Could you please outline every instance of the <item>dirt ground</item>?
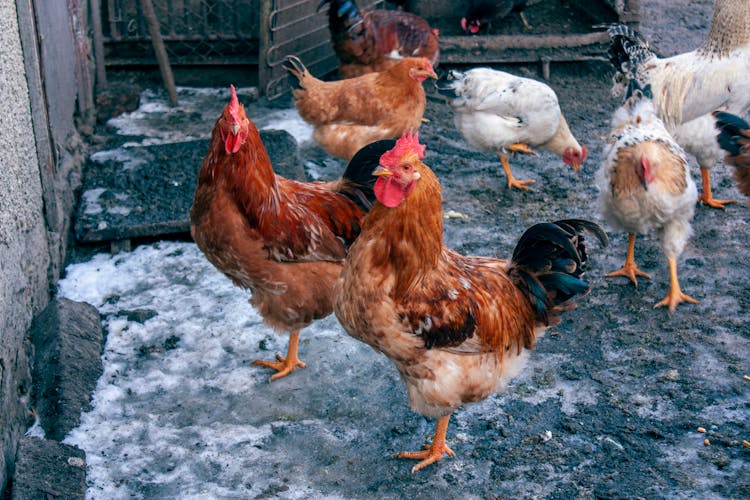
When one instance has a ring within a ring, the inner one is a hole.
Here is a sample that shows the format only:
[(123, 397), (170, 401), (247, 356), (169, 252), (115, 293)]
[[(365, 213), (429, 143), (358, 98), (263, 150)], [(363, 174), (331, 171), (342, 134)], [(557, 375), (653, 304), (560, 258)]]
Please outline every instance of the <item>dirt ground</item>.
[[(653, 307), (666, 293), (668, 286), (667, 262), (654, 235), (638, 237), (635, 260), (653, 279), (640, 279), (637, 289), (625, 278), (605, 279), (603, 275), (623, 265), (627, 236), (609, 231), (611, 245), (603, 250), (591, 242), (589, 278), (593, 291), (537, 344), (525, 373), (510, 385), (506, 393), (454, 412), (447, 439), (459, 458), (448, 458), (412, 476), (410, 462), (389, 458), (389, 453), (417, 447), (431, 436), (435, 423), (409, 411), (403, 386), (389, 362), (364, 346), (357, 346), (356, 363), (334, 356), (340, 341), (303, 335), (301, 350), (309, 368), (258, 390), (255, 418), (285, 419), (289, 424), (278, 428), (266, 446), (288, 449), (284, 462), (254, 465), (248, 474), (271, 474), (278, 479), (260, 497), (288, 497), (295, 481), (301, 477), (329, 498), (421, 498), (750, 498), (750, 449), (740, 443), (750, 439), (750, 372), (750, 275), (747, 246), (750, 214), (743, 202), (722, 211), (697, 206), (692, 237), (678, 263), (683, 291), (701, 300), (697, 305), (681, 304), (674, 315)], [(577, 139), (589, 148), (589, 157), (577, 174), (551, 154), (511, 160), (515, 177), (535, 179), (531, 192), (509, 191), (497, 157), (472, 150), (454, 129), (452, 110), (438, 97), (430, 97), (420, 138), (427, 147), (427, 162), (443, 182), (443, 208), (467, 215), (445, 220), (445, 243), (462, 253), (506, 257), (525, 228), (537, 222), (577, 216), (603, 222), (597, 210), (595, 180), (612, 111), (619, 105), (609, 92), (611, 70), (605, 62), (582, 64), (553, 64), (550, 83)], [(710, 23), (711, 2), (667, 1), (640, 1), (645, 17), (643, 31), (666, 55), (694, 48)], [(324, 176), (334, 177), (342, 166), (313, 145), (301, 149), (301, 158), (316, 163)], [(719, 198), (743, 199), (732, 183), (730, 169), (720, 164), (714, 170), (714, 194)], [(501, 68), (540, 79), (540, 68), (533, 66)], [(302, 424), (309, 419), (321, 419), (326, 427), (311, 429)], [(693, 160), (693, 179), (701, 178)], [(344, 439), (347, 433), (356, 431), (358, 438)]]

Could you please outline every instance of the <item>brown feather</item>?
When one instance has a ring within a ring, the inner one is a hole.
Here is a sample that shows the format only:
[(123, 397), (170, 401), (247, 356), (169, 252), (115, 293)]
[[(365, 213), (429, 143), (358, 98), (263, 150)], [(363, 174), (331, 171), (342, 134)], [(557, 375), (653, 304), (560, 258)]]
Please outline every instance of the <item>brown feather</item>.
[(679, 194), (685, 191), (687, 183), (684, 173), (684, 159), (672, 151), (665, 143), (658, 141), (644, 141), (618, 150), (610, 177), (610, 183), (613, 194), (618, 198), (630, 196), (643, 188), (637, 173), (639, 169), (641, 156), (645, 154), (652, 166), (656, 178), (653, 182), (658, 189), (667, 191), (675, 195)]
[[(493, 352), (500, 360), (508, 349), (533, 348), (535, 322), (529, 302), (506, 274), (506, 261), (480, 257), (465, 257), (443, 247), (441, 198), (440, 185), (432, 170), (418, 160), (413, 165), (422, 176), (405, 202), (395, 208), (387, 208), (378, 202), (364, 221), (363, 232), (371, 236), (358, 245), (369, 245), (373, 268), (363, 271), (372, 276), (380, 276), (384, 281), (393, 279), (392, 300), (398, 305), (399, 315), (430, 347), (455, 347), (476, 335), (482, 352)], [(419, 328), (430, 321), (431, 329)]]
[(339, 274), (346, 251), (344, 241), (353, 241), (358, 234), (364, 211), (340, 191), (346, 185), (340, 181), (328, 183), (303, 183), (279, 177), (273, 171), (268, 155), (255, 125), (242, 113), (243, 127), (247, 127), (247, 139), (235, 154), (225, 152), (223, 137), (231, 134), (232, 120), (228, 105), (214, 127), (208, 152), (201, 167), (193, 205), (190, 212), (191, 232), (198, 246), (212, 263), (238, 286), (249, 289), (253, 292), (251, 301), (268, 324), (280, 330), (292, 331), (306, 326), (315, 319), (324, 317), (332, 312), (332, 286)]
[(406, 58), (387, 70), (344, 80), (328, 82), (317, 79), (305, 69), (299, 70), (293, 69), (289, 72), (299, 79), (299, 88), (293, 91), (295, 104), (302, 118), (315, 127), (314, 138), (328, 153), (348, 160), (362, 147), (377, 140), (395, 138), (408, 130), (417, 130), (421, 125), (426, 103), (425, 91), (421, 83), (410, 76), (412, 69), (428, 64), (425, 58)]

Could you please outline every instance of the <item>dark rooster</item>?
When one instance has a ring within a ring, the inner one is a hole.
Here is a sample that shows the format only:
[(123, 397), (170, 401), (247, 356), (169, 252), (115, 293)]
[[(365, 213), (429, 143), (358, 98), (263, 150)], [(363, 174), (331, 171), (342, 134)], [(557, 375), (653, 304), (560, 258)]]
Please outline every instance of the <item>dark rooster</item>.
[(322, 0), (318, 8), (329, 2), (329, 26), (334, 50), (339, 60), (339, 71), (342, 78), (350, 78), (373, 72), (383, 71), (393, 66), (400, 60), (407, 57), (426, 57), (433, 67), (437, 66), (439, 57), (438, 34), (423, 18), (409, 12), (389, 10), (360, 10), (353, 0)]
[(717, 138), (722, 149), (726, 151), (725, 162), (736, 167), (734, 175), (740, 190), (744, 195), (748, 197), (748, 204), (750, 207), (750, 125), (744, 120), (737, 116), (730, 113), (722, 112), (714, 112), (717, 127), (720, 131)]
[(518, 13), (523, 24), (526, 29), (531, 29), (523, 11), (527, 5), (528, 0), (505, 0), (501, 1), (493, 0), (471, 0), (468, 5), (465, 15), (461, 20), (462, 29), (467, 33), (473, 35), (479, 33), (484, 25), (488, 32), (493, 21), (499, 20), (507, 16), (511, 13)]
[(275, 174), (256, 127), (247, 116), (232, 86), (232, 98), (214, 127), (208, 152), (201, 167), (193, 204), (190, 211), (191, 233), (197, 245), (213, 265), (237, 285), (252, 292), (251, 303), (271, 328), (291, 334), (286, 357), (277, 355), (278, 361), (256, 361), (252, 363), (277, 370), (270, 380), (280, 378), (305, 365), (297, 357), (299, 330), (331, 313), (333, 284), (340, 274), (348, 247), (359, 234), (362, 219), (374, 200), (372, 169), (380, 155), (392, 147), (395, 141), (385, 141), (367, 146), (354, 157), (341, 178), (332, 182), (299, 182), (281, 177)]

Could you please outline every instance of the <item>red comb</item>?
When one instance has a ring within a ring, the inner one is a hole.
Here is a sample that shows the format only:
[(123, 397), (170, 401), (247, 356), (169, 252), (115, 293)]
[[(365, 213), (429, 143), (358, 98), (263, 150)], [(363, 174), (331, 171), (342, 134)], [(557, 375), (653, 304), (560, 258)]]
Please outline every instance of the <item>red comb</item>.
[(235, 87), (230, 84), (231, 94), (231, 99), (229, 105), (229, 110), (230, 114), (235, 121), (241, 121), (241, 116), (239, 115), (240, 111), (240, 106), (236, 92)]
[(423, 159), (425, 155), (426, 146), (419, 143), (418, 132), (412, 131), (408, 131), (403, 133), (401, 137), (397, 141), (394, 147), (382, 155), (380, 159), (380, 164), (384, 166), (395, 166), (402, 157), (407, 153), (412, 152), (416, 154), (419, 159)]

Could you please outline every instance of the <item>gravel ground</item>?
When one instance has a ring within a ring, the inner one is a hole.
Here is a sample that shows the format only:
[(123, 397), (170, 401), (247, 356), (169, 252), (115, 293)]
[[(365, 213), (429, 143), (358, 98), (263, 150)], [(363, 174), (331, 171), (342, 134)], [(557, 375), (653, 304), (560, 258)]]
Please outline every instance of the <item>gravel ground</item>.
[[(637, 289), (624, 278), (604, 279), (603, 275), (623, 265), (627, 236), (610, 232), (610, 246), (603, 250), (592, 244), (589, 280), (593, 291), (538, 343), (525, 372), (510, 385), (506, 393), (454, 412), (447, 442), (457, 454), (412, 476), (411, 462), (390, 458), (389, 453), (417, 447), (431, 436), (435, 423), (409, 411), (403, 386), (388, 360), (347, 337), (331, 317), (302, 334), (301, 355), (309, 367), (270, 385), (259, 371), (249, 376), (243, 397), (217, 386), (197, 394), (192, 410), (159, 403), (162, 393), (122, 410), (127, 413), (137, 406), (147, 408), (153, 422), (207, 420), (220, 427), (229, 421), (271, 430), (245, 446), (263, 451), (265, 455), (248, 454), (241, 441), (226, 446), (243, 459), (230, 480), (204, 453), (173, 460), (205, 462), (187, 470), (196, 477), (175, 479), (167, 486), (155, 484), (152, 476), (160, 461), (152, 462), (150, 479), (131, 464), (131, 477), (120, 479), (124, 497), (185, 497), (178, 481), (224, 481), (217, 497), (447, 498), (750, 498), (750, 450), (740, 443), (750, 439), (749, 381), (742, 377), (750, 372), (750, 315), (748, 255), (748, 209), (742, 203), (721, 211), (698, 206), (693, 224), (694, 234), (678, 263), (683, 291), (701, 300), (697, 305), (681, 304), (673, 316), (652, 306), (667, 293), (667, 263), (653, 234), (638, 238), (635, 260), (653, 279), (640, 281)], [(451, 109), (440, 99), (431, 97), (419, 138), (429, 147), (426, 160), (443, 182), (444, 209), (466, 214), (467, 218), (445, 220), (445, 243), (463, 253), (507, 257), (524, 228), (541, 221), (580, 216), (602, 222), (596, 207), (595, 173), (600, 163), (611, 114), (618, 104), (609, 94), (610, 70), (604, 62), (581, 65), (553, 64), (551, 82), (574, 134), (589, 147), (589, 158), (577, 174), (552, 155), (511, 160), (515, 177), (536, 179), (531, 192), (508, 191), (497, 157), (471, 150), (454, 130)], [(712, 1), (641, 1), (644, 17), (643, 32), (667, 55), (696, 47), (709, 25)], [(333, 177), (343, 168), (313, 145), (305, 145), (300, 154), (323, 177)], [(741, 199), (726, 166), (714, 168), (715, 197)], [(242, 343), (244, 360), (258, 356), (257, 350), (283, 349), (285, 339), (266, 335), (260, 342)], [(123, 370), (134, 371), (180, 350), (163, 350)], [(538, 67), (502, 68), (538, 79)], [(121, 314), (115, 306), (103, 311), (110, 327)], [(188, 281), (185, 286), (201, 287), (200, 280)], [(204, 490), (190, 489), (196, 499)], [(128, 463), (127, 455), (111, 459)], [(693, 178), (700, 178), (693, 161)]]

